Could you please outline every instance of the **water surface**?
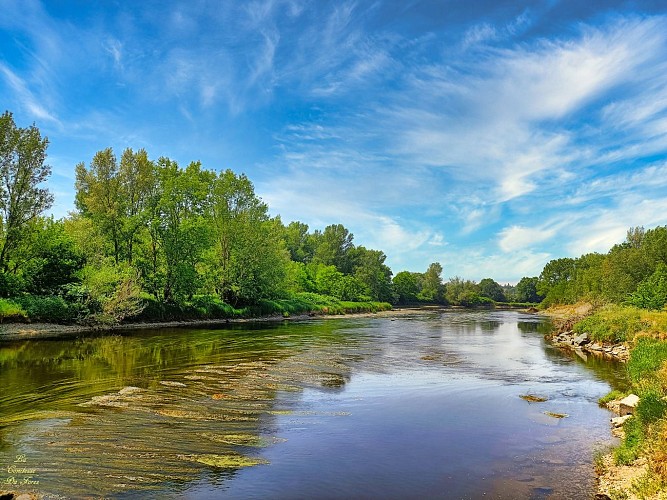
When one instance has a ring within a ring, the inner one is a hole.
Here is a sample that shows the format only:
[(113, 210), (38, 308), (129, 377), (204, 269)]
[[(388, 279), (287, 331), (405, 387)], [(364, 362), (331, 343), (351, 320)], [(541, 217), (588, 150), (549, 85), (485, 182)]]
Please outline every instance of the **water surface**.
[[(0, 344), (0, 489), (36, 490), (57, 497), (99, 496), (120, 498), (588, 498), (594, 489), (593, 452), (611, 444), (607, 412), (596, 405), (598, 397), (625, 384), (623, 366), (591, 357), (587, 359), (552, 348), (543, 342), (544, 326), (540, 317), (505, 311), (461, 312), (447, 311), (366, 318), (348, 318), (215, 329), (169, 329), (74, 340), (29, 341)], [(531, 393), (548, 399), (542, 403), (528, 403), (519, 396)], [(9, 468), (19, 457), (30, 474)], [(31, 485), (1, 485), (11, 479), (38, 482)], [(557, 419), (544, 412), (568, 415)]]

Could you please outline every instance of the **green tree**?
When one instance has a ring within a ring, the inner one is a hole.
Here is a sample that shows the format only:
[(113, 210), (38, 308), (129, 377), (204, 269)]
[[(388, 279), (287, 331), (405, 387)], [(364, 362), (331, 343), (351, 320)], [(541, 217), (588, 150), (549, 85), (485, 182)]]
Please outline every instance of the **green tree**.
[(537, 290), (538, 277), (523, 277), (516, 286), (515, 297), (516, 301), (519, 302), (538, 303), (545, 298), (539, 294)]
[(506, 298), (502, 287), (496, 282), (490, 278), (486, 278), (481, 280), (479, 284), (480, 296), (489, 298), (497, 302), (505, 302)]
[(667, 265), (661, 262), (657, 267), (653, 274), (641, 282), (635, 292), (630, 295), (628, 302), (637, 307), (658, 310), (663, 309), (667, 301)]
[(51, 170), (45, 163), (48, 138), (42, 138), (40, 132), (34, 125), (27, 128), (18, 128), (14, 122), (12, 114), (7, 111), (0, 118), (0, 271), (7, 272), (10, 268), (14, 254), (31, 229), (29, 223), (52, 205), (53, 197), (46, 188), (39, 186), (49, 178)]
[(443, 269), (440, 263), (435, 262), (430, 264), (423, 276), (422, 286), (418, 296), (418, 300), (426, 302), (435, 302), (439, 303), (444, 301), (444, 288), (441, 276)]
[(245, 175), (237, 175), (229, 169), (218, 175), (213, 182), (212, 201), (212, 216), (215, 242), (214, 261), (215, 288), (223, 299), (233, 304), (252, 302), (262, 298), (272, 298), (283, 293), (289, 257), (284, 242), (284, 229), (279, 219), (269, 219), (268, 208), (255, 194), (253, 185)]
[(393, 279), (393, 287), (396, 294), (398, 303), (403, 304), (408, 304), (417, 302), (417, 297), (420, 291), (421, 274), (407, 271), (403, 271), (396, 274)]
[(359, 246), (350, 251), (352, 260), (355, 264), (354, 276), (363, 286), (365, 294), (373, 300), (378, 301), (394, 302), (394, 299), (391, 279), (392, 273), (390, 268), (385, 264), (386, 256), (382, 251), (376, 250), (369, 250), (362, 246)]
[(354, 265), (350, 252), (354, 248), (353, 241), (353, 234), (348, 231), (342, 224), (328, 225), (323, 232), (316, 231), (313, 238), (315, 243), (314, 260), (319, 263), (326, 265), (334, 265), (342, 274), (352, 274)]

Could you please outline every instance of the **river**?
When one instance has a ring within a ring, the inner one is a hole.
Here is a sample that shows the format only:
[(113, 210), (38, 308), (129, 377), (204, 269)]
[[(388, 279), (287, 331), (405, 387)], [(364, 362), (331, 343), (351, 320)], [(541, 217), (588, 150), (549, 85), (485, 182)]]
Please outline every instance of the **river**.
[[(76, 339), (38, 340), (0, 343), (0, 491), (36, 491), (46, 498), (338, 498), (590, 498), (595, 487), (593, 453), (610, 447), (609, 412), (599, 408), (595, 401), (611, 389), (625, 387), (624, 365), (556, 350), (542, 339), (547, 326), (539, 316), (507, 311), (444, 311), (292, 322), (232, 325), (215, 329), (164, 329)], [(543, 402), (527, 402), (519, 396), (530, 394), (547, 399)]]

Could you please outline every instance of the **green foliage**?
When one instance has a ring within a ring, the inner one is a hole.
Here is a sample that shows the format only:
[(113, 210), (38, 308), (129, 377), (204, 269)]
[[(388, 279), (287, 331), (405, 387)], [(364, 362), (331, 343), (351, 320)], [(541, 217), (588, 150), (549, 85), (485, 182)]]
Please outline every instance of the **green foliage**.
[(652, 275), (642, 281), (634, 292), (630, 294), (628, 302), (633, 305), (640, 308), (658, 310), (663, 309), (667, 301), (667, 265), (661, 262), (658, 265)]
[(469, 307), (490, 306), (494, 304), (493, 300), (487, 297), (483, 297), (476, 292), (472, 290), (466, 290), (459, 295), (458, 300), (458, 304), (465, 307)]
[(48, 139), (42, 138), (40, 132), (34, 125), (27, 128), (17, 127), (10, 112), (7, 111), (0, 116), (0, 271), (7, 272), (11, 267), (14, 271), (19, 265), (22, 259), (18, 258), (23, 243), (30, 238), (31, 222), (52, 205), (53, 195), (46, 189), (39, 186), (48, 179), (51, 172), (49, 166), (45, 164)]
[(25, 295), (14, 299), (25, 312), (31, 321), (36, 321), (54, 323), (71, 323), (76, 321), (79, 317), (83, 309), (79, 304), (66, 302), (62, 297), (54, 296), (41, 297), (37, 296)]
[(621, 391), (617, 390), (613, 390), (604, 396), (598, 399), (598, 403), (600, 406), (604, 406), (608, 403), (612, 401), (617, 400), (624, 398), (627, 394)]
[(497, 282), (490, 278), (485, 278), (480, 281), (479, 286), (479, 293), (481, 297), (485, 297), (493, 301), (500, 302), (505, 302), (506, 298), (503, 289)]
[(652, 388), (641, 392), (641, 397), (636, 409), (637, 415), (643, 424), (650, 424), (662, 418), (667, 410), (667, 402), (663, 399), (663, 395), (657, 390)]
[(651, 338), (645, 337), (639, 339), (632, 351), (627, 365), (628, 373), (632, 382), (636, 384), (643, 380), (649, 380), (654, 378), (657, 371), (667, 359), (667, 342)]
[(625, 438), (619, 447), (614, 452), (614, 456), (616, 464), (621, 465), (629, 465), (637, 459), (644, 441), (644, 432), (640, 419), (636, 417), (631, 417), (624, 425)]
[(427, 270), (422, 277), (421, 288), (417, 296), (419, 300), (424, 302), (441, 303), (445, 302), (444, 293), (444, 286), (442, 282), (442, 276), (443, 268), (439, 262), (435, 262), (430, 264)]
[(515, 288), (515, 294), (514, 299), (516, 302), (531, 303), (538, 303), (542, 301), (544, 297), (537, 291), (538, 277), (523, 277), (519, 282)]
[(20, 305), (13, 301), (4, 299), (0, 299), (0, 322), (16, 322), (25, 321), (28, 317), (27, 313)]
[(600, 342), (609, 342), (614, 343), (623, 342), (633, 338), (635, 334), (645, 329), (648, 325), (642, 319), (638, 310), (633, 308), (614, 305), (609, 305), (602, 308), (592, 315), (585, 318), (574, 325), (573, 330), (577, 333), (588, 333), (592, 340)]
[(403, 304), (407, 304), (416, 303), (418, 299), (417, 296), (420, 291), (420, 287), (421, 275), (418, 273), (414, 273), (407, 271), (402, 271), (395, 275), (392, 281), (394, 290), (396, 294), (398, 303)]
[(8, 298), (20, 295), (26, 288), (25, 280), (21, 276), (11, 273), (0, 272), (0, 297)]

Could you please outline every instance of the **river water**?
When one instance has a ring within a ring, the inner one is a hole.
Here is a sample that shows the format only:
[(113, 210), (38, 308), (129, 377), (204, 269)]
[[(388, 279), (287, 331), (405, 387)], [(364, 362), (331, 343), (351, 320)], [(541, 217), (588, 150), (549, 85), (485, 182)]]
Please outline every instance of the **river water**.
[[(590, 498), (594, 488), (593, 455), (613, 444), (609, 429), (610, 414), (595, 404), (611, 388), (625, 387), (624, 366), (557, 350), (543, 341), (546, 326), (540, 317), (507, 311), (435, 311), (408, 314), (233, 326), (215, 329), (162, 329), (80, 339), (12, 342), (0, 344), (0, 491), (36, 491), (47, 498), (449, 498)], [(543, 402), (527, 402), (519, 396), (530, 394), (547, 399)]]

